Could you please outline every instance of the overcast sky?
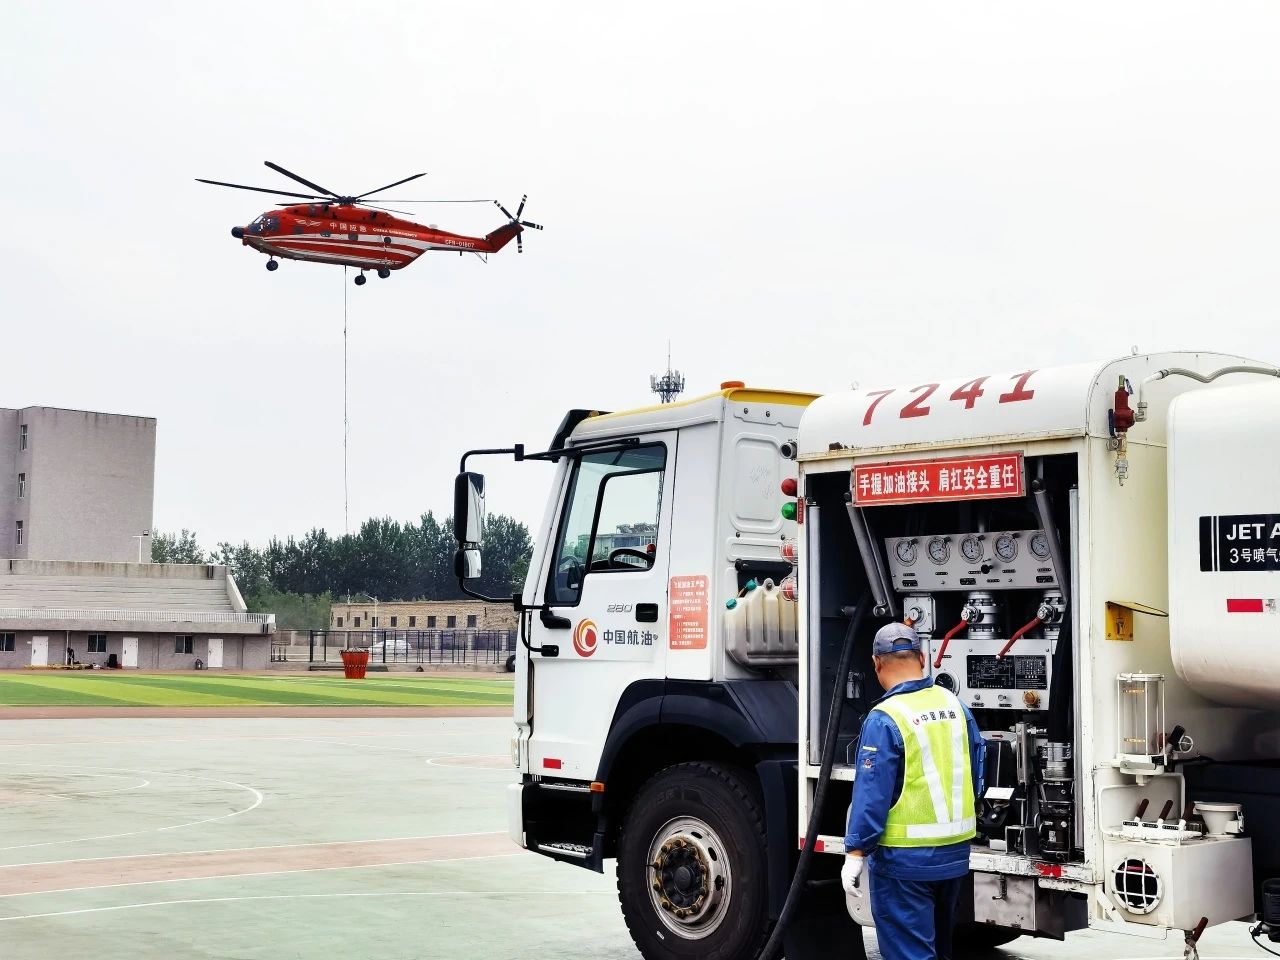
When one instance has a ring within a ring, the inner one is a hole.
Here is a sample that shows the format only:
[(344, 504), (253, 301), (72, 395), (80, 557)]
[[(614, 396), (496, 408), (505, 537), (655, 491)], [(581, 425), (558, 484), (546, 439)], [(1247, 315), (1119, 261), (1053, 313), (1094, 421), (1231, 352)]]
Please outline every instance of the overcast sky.
[[(0, 312), (4, 326), (0, 406), (53, 405), (157, 417), (156, 525), (193, 528), (205, 544), (343, 528), (342, 437), (343, 268), (285, 261), (275, 274), (228, 233), (270, 207), (270, 197), (197, 184), (195, 176), (289, 189), (292, 184), (261, 165), (269, 159), (340, 192), (360, 192), (425, 169), (431, 176), (394, 192), (399, 197), (499, 197), (510, 206), (528, 191), (527, 217), (547, 227), (488, 262), (436, 253), (350, 294), (351, 518), (448, 513), (458, 454), (471, 445), (546, 444), (567, 407), (618, 409), (648, 402), (648, 374), (664, 368), (667, 338), (692, 394), (734, 377), (755, 385), (830, 391), (869, 381), (899, 383), (1166, 348), (1213, 348), (1279, 361), (1277, 243), (1280, 226), (1280, 8), (1268, 3), (927, 4), (581, 3), (9, 3), (0, 35), (0, 159), (7, 229), (0, 231)], [(489, 508), (536, 523), (550, 474), (545, 464), (489, 466)], [(461, 231), (488, 232), (504, 220), (493, 207), (426, 207), (420, 219)]]

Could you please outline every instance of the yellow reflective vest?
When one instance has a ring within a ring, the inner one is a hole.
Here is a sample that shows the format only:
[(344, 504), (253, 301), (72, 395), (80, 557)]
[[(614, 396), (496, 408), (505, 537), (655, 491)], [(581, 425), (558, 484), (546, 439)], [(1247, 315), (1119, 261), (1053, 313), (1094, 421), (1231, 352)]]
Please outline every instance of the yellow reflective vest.
[(915, 847), (942, 846), (965, 841), (976, 835), (974, 791), (966, 717), (958, 698), (939, 686), (932, 686), (890, 697), (873, 708), (884, 712), (897, 726), (904, 744), (902, 791), (896, 803), (890, 808), (880, 845), (891, 847)]

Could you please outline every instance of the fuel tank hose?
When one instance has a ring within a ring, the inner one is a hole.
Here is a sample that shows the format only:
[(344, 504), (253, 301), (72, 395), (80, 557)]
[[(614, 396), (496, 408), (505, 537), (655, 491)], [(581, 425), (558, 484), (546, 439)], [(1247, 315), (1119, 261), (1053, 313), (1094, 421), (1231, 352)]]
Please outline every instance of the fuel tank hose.
[(1037, 616), (1017, 630), (1006, 644), (997, 654), (997, 660), (1003, 660), (1016, 642), (1033, 629), (1042, 624), (1043, 620), (1038, 614)]
[(835, 755), (840, 722), (845, 701), (843, 678), (847, 677), (855, 638), (869, 605), (865, 600), (851, 607), (843, 607), (840, 612), (850, 618), (844, 638), (839, 661), (833, 679), (831, 700), (827, 716), (827, 724), (822, 746), (820, 769), (804, 843), (785, 901), (771, 935), (758, 956), (758, 960), (774, 960), (779, 954), (783, 945), (783, 935), (801, 900), (811, 863)]
[(935, 670), (940, 669), (942, 665), (943, 658), (951, 640), (969, 625), (969, 620), (967, 614), (953, 627), (945, 634), (940, 645), (933, 665)]

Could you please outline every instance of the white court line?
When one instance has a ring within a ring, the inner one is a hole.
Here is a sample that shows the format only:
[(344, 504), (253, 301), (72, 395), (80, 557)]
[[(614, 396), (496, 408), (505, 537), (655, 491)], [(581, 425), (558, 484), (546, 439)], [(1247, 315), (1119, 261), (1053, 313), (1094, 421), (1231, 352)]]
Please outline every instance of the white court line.
[[(42, 800), (67, 801), (84, 797), (109, 795), (121, 793), (143, 788), (150, 785), (151, 780), (141, 779), (138, 783), (128, 787), (93, 791), (75, 791), (59, 793), (40, 794), (36, 795)], [(98, 774), (104, 776), (122, 779), (128, 779), (124, 774)], [(27, 774), (24, 776), (39, 776), (39, 774)]]
[(89, 766), (74, 764), (54, 764), (25, 761), (9, 761), (18, 765), (67, 769), (119, 771), (134, 774), (148, 774), (153, 776), (182, 778), (230, 786), (248, 791), (254, 795), (254, 802), (248, 807), (218, 816), (168, 826), (108, 835), (93, 836), (0, 847), (0, 852), (46, 846), (134, 836), (155, 832), (164, 832), (228, 819), (254, 810), (264, 802), (266, 796), (255, 788), (238, 782), (194, 775), (139, 769)]
[[(428, 758), (425, 764), (441, 769), (454, 769), (477, 770), (506, 774), (516, 773), (517, 769), (508, 758), (500, 754), (493, 755), (475, 754), (454, 754), (450, 755), (439, 755)], [(493, 767), (464, 764), (444, 764), (435, 762), (439, 759), (454, 758), (455, 757), (472, 758), (496, 757), (506, 762), (506, 767)]]
[(435, 750), (424, 751), (411, 748), (386, 746), (377, 744), (362, 744), (331, 740), (322, 740), (298, 737), (299, 741), (322, 743), (347, 746), (360, 749), (372, 748), (390, 751), (410, 753), (424, 760), (427, 765), (443, 769), (455, 769), (484, 770), (505, 773), (515, 772), (516, 768), (512, 763), (509, 768), (485, 767), (464, 764), (452, 765), (437, 764), (435, 760), (447, 758), (494, 757), (506, 759), (504, 754), (479, 754), (471, 752), (446, 752)]
[[(313, 899), (359, 897), (423, 897), (466, 896), (487, 897), (524, 895), (527, 891), (493, 891), (384, 892), (356, 892), (325, 894), (295, 894), (205, 898), (147, 902), (7, 917), (0, 918), (0, 922), (8, 922), (16, 920), (36, 919), (174, 905), (294, 899)], [(1224, 960), (1256, 960), (1256, 958), (1224, 958)]]
[[(43, 890), (24, 893), (0, 894), (0, 900), (16, 897), (36, 896), (55, 893), (111, 889), (122, 887), (168, 883), (245, 879), (255, 877), (271, 877), (293, 874), (414, 865), (461, 862), (511, 857), (527, 854), (527, 850), (516, 850), (509, 853), (434, 859), (423, 859), (373, 864), (363, 864), (326, 867), (302, 868), (200, 877), (182, 877), (129, 882)], [(27, 919), (26, 915), (21, 917), (0, 918), (0, 922), (16, 919)]]
[(188, 851), (175, 851), (160, 853), (128, 854), (107, 856), (40, 861), (9, 864), (0, 864), (0, 870), (42, 865), (96, 862), (111, 860), (130, 860), (146, 858), (195, 855), (207, 853), (221, 853), (300, 848), (340, 844), (382, 843), (469, 837), (486, 837), (504, 835), (506, 831), (487, 831), (418, 836), (379, 838), (356, 840), (332, 840), (304, 843), (263, 845), (227, 848), (223, 847)]
[(294, 737), (294, 741), (321, 743), (321, 744), (346, 746), (361, 749), (377, 749), (398, 752), (405, 752), (417, 755), (424, 758), (439, 757), (462, 756), (477, 756), (472, 752), (452, 752), (436, 750), (389, 746), (369, 743), (353, 743), (330, 739), (322, 739), (310, 737)]
[(140, 779), (139, 783), (129, 787), (106, 790), (88, 791), (72, 792), (69, 797), (98, 796), (117, 794), (144, 788), (151, 785), (152, 780), (144, 779)]
[(142, 779), (139, 783), (129, 787), (108, 790), (75, 792), (46, 795), (46, 799), (58, 801), (68, 801), (83, 798), (118, 794), (144, 788), (151, 785), (151, 780)]
[[(275, 741), (291, 741), (307, 739), (328, 742), (327, 738), (316, 736), (307, 738), (290, 735), (260, 735), (254, 736), (152, 737), (132, 737), (108, 739), (95, 738), (87, 739), (8, 741), (0, 742), (0, 748), (7, 747), (93, 746), (103, 744), (224, 742)], [(343, 732), (342, 736), (390, 738), (419, 737), (485, 737), (493, 735), (486, 731), (467, 731), (429, 732), (384, 733), (376, 731), (365, 733), (350, 730)], [(495, 718), (390, 718), (404, 720), (467, 719), (505, 719)], [(333, 718), (345, 724), (351, 721), (341, 718)], [(227, 719), (266, 719), (262, 718), (222, 718)], [(325, 720), (332, 718), (321, 718), (308, 718)], [(122, 718), (127, 719), (146, 719), (142, 718)], [(359, 719), (377, 719), (373, 718), (354, 718)]]

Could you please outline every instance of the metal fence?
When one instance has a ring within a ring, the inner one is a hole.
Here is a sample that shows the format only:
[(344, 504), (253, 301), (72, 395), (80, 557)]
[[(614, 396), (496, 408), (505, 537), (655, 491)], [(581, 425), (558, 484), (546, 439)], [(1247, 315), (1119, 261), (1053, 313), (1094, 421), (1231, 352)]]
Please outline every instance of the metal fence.
[[(313, 630), (308, 633), (308, 661), (313, 662), (339, 661), (342, 649), (369, 650), (371, 663), (400, 664), (473, 664), (502, 664), (515, 650), (517, 640), (515, 630), (456, 629), (452, 630)], [(288, 655), (282, 650), (278, 658), (284, 660)]]

